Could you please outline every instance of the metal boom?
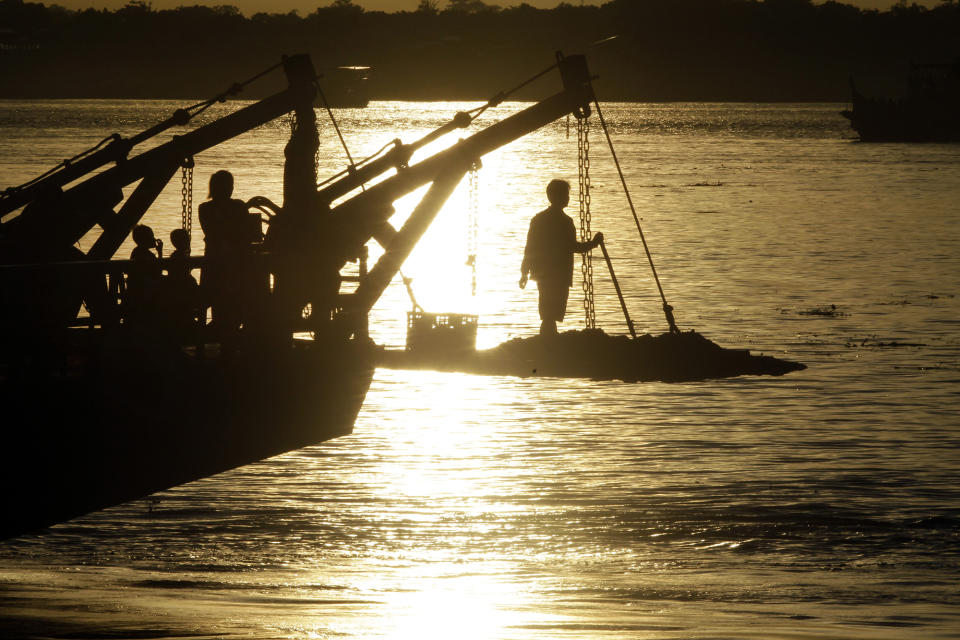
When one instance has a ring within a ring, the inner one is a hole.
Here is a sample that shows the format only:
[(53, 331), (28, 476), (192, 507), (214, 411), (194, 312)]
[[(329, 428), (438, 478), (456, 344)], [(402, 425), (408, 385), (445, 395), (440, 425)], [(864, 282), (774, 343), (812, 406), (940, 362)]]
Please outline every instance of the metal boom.
[[(589, 113), (589, 105), (594, 99), (585, 57), (577, 55), (558, 59), (564, 86), (563, 90), (409, 167), (399, 169), (397, 174), (346, 200), (332, 209), (331, 220), (335, 233), (341, 240), (358, 247), (375, 238), (385, 249), (385, 254), (371, 270), (371, 275), (377, 274), (377, 284), (370, 283), (370, 288), (361, 287), (354, 299), (354, 315), (363, 315), (372, 308), (384, 284), (393, 278), (446, 199), (473, 162), (488, 153), (544, 126), (569, 113), (582, 117)], [(442, 175), (445, 186), (438, 191), (431, 189), (398, 232), (387, 222), (394, 211), (389, 203), (426, 184), (437, 181)]]

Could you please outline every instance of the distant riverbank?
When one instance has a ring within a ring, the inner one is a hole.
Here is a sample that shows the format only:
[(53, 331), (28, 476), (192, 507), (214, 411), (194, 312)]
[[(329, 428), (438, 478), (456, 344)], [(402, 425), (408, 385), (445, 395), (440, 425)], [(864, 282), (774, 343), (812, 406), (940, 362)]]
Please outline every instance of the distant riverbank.
[[(955, 34), (960, 31), (960, 5), (945, 3), (935, 8), (901, 7), (884, 12), (868, 11), (835, 2), (815, 5), (805, 0), (749, 1), (718, 0), (709, 3), (681, 0), (667, 4), (615, 0), (600, 7), (565, 5), (545, 11), (525, 5), (503, 9), (479, 2), (455, 2), (442, 12), (423, 2), (419, 11), (389, 14), (368, 11), (342, 0), (305, 16), (260, 13), (246, 18), (235, 7), (188, 7), (155, 12), (147, 2), (133, 2), (118, 11), (74, 11), (15, 0), (0, 0), (0, 98), (155, 98), (188, 99), (213, 95), (279, 61), (281, 54), (309, 52), (319, 72), (341, 65), (371, 65), (370, 94), (374, 100), (483, 100), (516, 85), (552, 63), (555, 51), (587, 53), (598, 93), (606, 100), (658, 101), (835, 102), (849, 99), (849, 76), (879, 75), (899, 79), (910, 61), (941, 61), (956, 58)], [(257, 98), (277, 90), (278, 84), (250, 86), (242, 97)], [(514, 97), (522, 99), (542, 95), (543, 84), (523, 88)]]

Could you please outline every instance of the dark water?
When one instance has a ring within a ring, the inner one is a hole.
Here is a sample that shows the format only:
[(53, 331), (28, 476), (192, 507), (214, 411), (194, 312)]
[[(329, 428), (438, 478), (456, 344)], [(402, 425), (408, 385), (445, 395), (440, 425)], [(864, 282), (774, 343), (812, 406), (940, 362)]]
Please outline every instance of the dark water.
[[(640, 384), (379, 371), (353, 435), (194, 483), (0, 545), (0, 636), (7, 638), (79, 637), (432, 638), (960, 638), (960, 432), (958, 428), (960, 145), (859, 145), (834, 105), (675, 105), (606, 105), (604, 110), (668, 298), (683, 329), (695, 328), (720, 344), (798, 360), (810, 368), (781, 378), (749, 377), (681, 384)], [(480, 209), (478, 295), (470, 296), (465, 221), (471, 197), (465, 184), (405, 268), (427, 310), (480, 313), (480, 346), (531, 333), (537, 325), (535, 292), (518, 290), (519, 255), (529, 218), (544, 205), (543, 186), (551, 176), (576, 180), (576, 144), (562, 121), (485, 158), (476, 198)], [(1, 187), (14, 184), (115, 130), (130, 133), (162, 117), (173, 103), (94, 102), (0, 103)], [(603, 230), (639, 329), (658, 333), (665, 328), (655, 287), (610, 159), (595, 128), (592, 139), (593, 229)], [(197, 185), (218, 168), (233, 168), (240, 196), (279, 195), (281, 154), (288, 129), (281, 124), (260, 129), (198, 158)], [(396, 136), (412, 141), (462, 106), (446, 103), (379, 103), (366, 110), (343, 112), (341, 125), (356, 157), (371, 153)], [(401, 286), (391, 286), (374, 315), (374, 333), (380, 342), (401, 345), (408, 302)], [(597, 269), (596, 290), (599, 323), (610, 332), (625, 332), (610, 280)], [(155, 229), (179, 226), (179, 184), (173, 184), (149, 216)], [(321, 175), (340, 169), (343, 155), (325, 128)], [(579, 327), (575, 296), (564, 328)], [(409, 199), (397, 205), (399, 218), (413, 205)]]

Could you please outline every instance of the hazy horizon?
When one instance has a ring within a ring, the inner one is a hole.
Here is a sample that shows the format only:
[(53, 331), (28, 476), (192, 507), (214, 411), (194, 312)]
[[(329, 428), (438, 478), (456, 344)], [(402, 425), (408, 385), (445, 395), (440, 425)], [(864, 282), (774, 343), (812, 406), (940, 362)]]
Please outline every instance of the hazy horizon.
[[(272, 13), (287, 13), (295, 9), (302, 15), (307, 15), (319, 7), (329, 6), (333, 0), (242, 0), (218, 0), (210, 1), (182, 0), (146, 0), (155, 10), (168, 9), (184, 6), (212, 6), (229, 5), (236, 6), (244, 15), (252, 15), (259, 12)], [(415, 10), (421, 0), (353, 0), (354, 3), (370, 11), (398, 12)], [(130, 0), (56, 0), (42, 3), (49, 6), (55, 4), (71, 9), (83, 9), (90, 8), (115, 10), (128, 4)], [(555, 8), (562, 0), (491, 0), (488, 4), (510, 7), (519, 5), (524, 2), (537, 8)], [(841, 0), (842, 4), (854, 5), (861, 8), (887, 10), (895, 4), (896, 0)], [(604, 4), (607, 0), (567, 0), (569, 4)], [(920, 0), (915, 3), (927, 7), (932, 7), (941, 3), (937, 0)], [(447, 0), (437, 0), (441, 8), (447, 5)]]

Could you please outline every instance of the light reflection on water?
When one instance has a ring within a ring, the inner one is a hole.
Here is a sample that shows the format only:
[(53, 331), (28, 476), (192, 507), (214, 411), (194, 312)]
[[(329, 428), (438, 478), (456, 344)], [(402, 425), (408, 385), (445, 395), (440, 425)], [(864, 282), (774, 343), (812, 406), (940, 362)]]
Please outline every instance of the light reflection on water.
[[(745, 378), (674, 385), (480, 377), (420, 372), (379, 371), (353, 435), (165, 492), (151, 514), (143, 501), (124, 505), (0, 546), (0, 603), (27, 637), (45, 632), (154, 636), (433, 638), (947, 637), (957, 625), (957, 401), (960, 257), (956, 254), (960, 148), (947, 145), (865, 145), (853, 143), (835, 105), (610, 105), (604, 107), (669, 299), (683, 328), (696, 328), (724, 346), (739, 346), (804, 361), (811, 368), (782, 378)], [(427, 310), (480, 312), (482, 347), (536, 330), (536, 293), (517, 289), (519, 258), (529, 218), (544, 205), (543, 186), (553, 176), (576, 180), (576, 142), (559, 122), (486, 157), (480, 175), (480, 295), (472, 299), (465, 265), (465, 183), (404, 268)], [(42, 167), (22, 162), (24, 133), (8, 123), (0, 135), (12, 150), (0, 162), (11, 185), (105, 135), (101, 123), (131, 133), (157, 120), (175, 104), (86, 102), (0, 105), (12, 122), (44, 139)], [(658, 332), (665, 328), (655, 290), (613, 167), (594, 135), (594, 229), (603, 230), (639, 329)], [(197, 199), (212, 171), (229, 166), (237, 176), (238, 195), (279, 197), (280, 153), (289, 131), (282, 123), (265, 127), (197, 158)], [(398, 134), (410, 142), (465, 105), (386, 103), (344, 113), (341, 125), (356, 158), (373, 152)], [(373, 314), (376, 339), (402, 345), (407, 295), (395, 282)], [(619, 306), (604, 272), (597, 269), (598, 319), (609, 331), (623, 332)], [(164, 234), (179, 223), (180, 191), (175, 182), (147, 221)], [(324, 131), (321, 176), (343, 168), (343, 150)], [(578, 325), (576, 296), (572, 296), (568, 328)], [(400, 220), (414, 203), (411, 197), (397, 208)]]

